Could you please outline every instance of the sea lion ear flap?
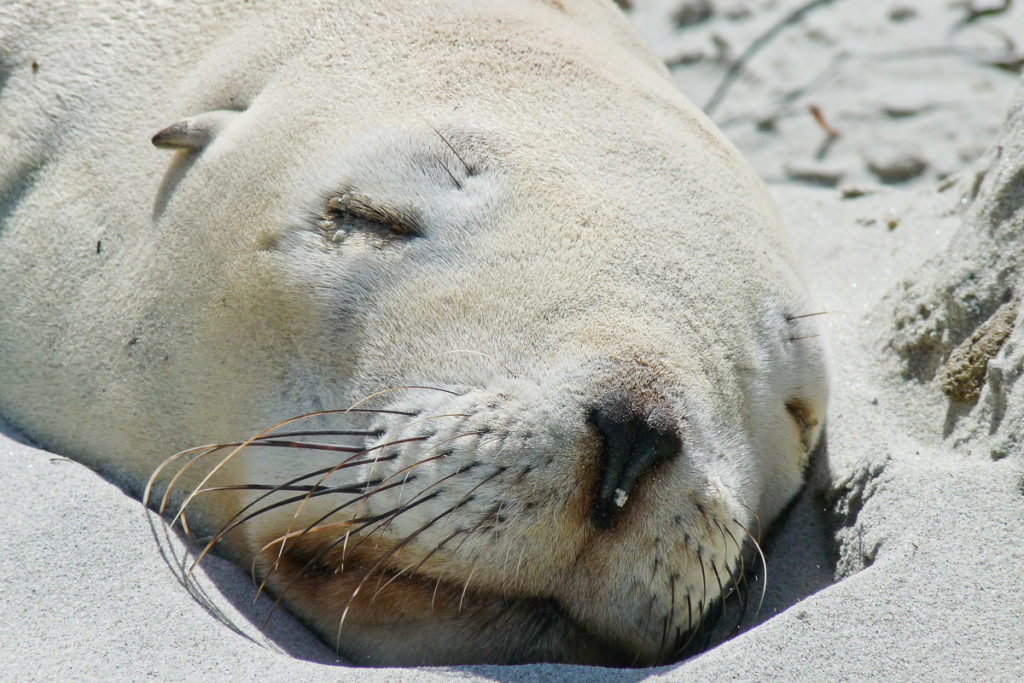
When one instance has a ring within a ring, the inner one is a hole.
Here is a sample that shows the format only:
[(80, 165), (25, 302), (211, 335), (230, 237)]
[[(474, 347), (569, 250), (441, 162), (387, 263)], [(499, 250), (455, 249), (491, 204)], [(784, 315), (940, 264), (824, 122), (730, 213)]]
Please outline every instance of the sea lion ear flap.
[(242, 112), (231, 110), (214, 110), (181, 120), (165, 128), (153, 136), (151, 140), (153, 145), (159, 148), (172, 149), (185, 149), (197, 152), (203, 149), (232, 121)]

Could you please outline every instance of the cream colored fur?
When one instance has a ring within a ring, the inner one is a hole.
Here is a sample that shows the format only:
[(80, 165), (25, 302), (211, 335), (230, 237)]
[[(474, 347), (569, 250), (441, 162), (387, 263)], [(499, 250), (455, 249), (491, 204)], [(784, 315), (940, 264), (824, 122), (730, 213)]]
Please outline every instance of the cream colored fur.
[[(370, 0), (363, 2), (206, 2), (7, 3), (0, 17), (0, 413), (42, 444), (96, 466), (138, 492), (164, 457), (189, 446), (248, 437), (281, 420), (313, 410), (344, 408), (389, 386), (424, 385), (447, 389), (391, 391), (364, 405), (459, 417), (419, 422), (387, 415), (361, 422), (392, 440), (423, 434), (433, 440), (392, 448), (400, 457), (343, 477), (388, 477), (447, 444), (452, 456), (413, 468), (423, 485), (450, 477), (443, 493), (380, 531), (386, 544), (405, 539), (471, 489), (473, 500), (402, 548), (406, 565), (442, 547), (418, 573), (486, 607), (496, 594), (515, 603), (499, 626), (459, 608), (347, 616), (339, 649), (358, 662), (600, 660), (604, 644), (642, 662), (672, 658), (663, 632), (688, 628), (683, 593), (706, 606), (719, 592), (700, 572), (736, 566), (739, 552), (720, 527), (739, 537), (774, 518), (796, 492), (827, 401), (823, 354), (810, 304), (775, 209), (763, 185), (728, 142), (680, 92), (609, 1)], [(608, 533), (594, 530), (584, 515), (593, 486), (593, 429), (586, 424), (587, 407), (606, 405), (618, 396), (681, 435), (682, 453), (630, 497), (622, 524)], [(414, 217), (421, 236), (395, 237), (358, 221), (339, 236), (319, 226), (330, 199), (345, 193)], [(323, 455), (272, 455), (231, 461), (222, 480), (279, 482), (333, 460)], [(228, 548), (245, 561), (290, 524), (291, 510), (253, 525)], [(293, 607), (328, 639), (334, 638), (345, 596), (325, 596)], [(235, 513), (239, 499), (209, 496), (191, 504), (213, 529)], [(460, 524), (471, 528), (496, 508), (506, 513), (501, 535), (467, 530), (457, 547), (441, 543)], [(538, 636), (529, 616), (537, 600), (557, 605), (560, 627)], [(386, 510), (417, 493), (395, 487), (372, 498), (368, 509)], [(152, 134), (191, 116), (164, 140), (178, 152), (154, 148)], [(464, 476), (457, 463), (482, 463)]]

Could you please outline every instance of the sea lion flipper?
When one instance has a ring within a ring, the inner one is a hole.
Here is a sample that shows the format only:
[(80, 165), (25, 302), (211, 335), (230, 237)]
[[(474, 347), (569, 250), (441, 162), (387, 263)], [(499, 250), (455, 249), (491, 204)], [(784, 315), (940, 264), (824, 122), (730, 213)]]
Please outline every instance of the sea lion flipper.
[(215, 138), (217, 134), (242, 112), (232, 110), (214, 110), (178, 121), (155, 134), (151, 140), (152, 144), (158, 148), (175, 149), (188, 149), (194, 151), (201, 151)]

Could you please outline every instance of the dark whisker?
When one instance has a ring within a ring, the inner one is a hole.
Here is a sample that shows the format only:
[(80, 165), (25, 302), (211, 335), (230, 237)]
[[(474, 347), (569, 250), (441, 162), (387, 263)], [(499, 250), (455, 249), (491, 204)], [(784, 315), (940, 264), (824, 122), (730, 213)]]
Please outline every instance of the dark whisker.
[[(447, 457), (447, 453), (418, 461), (390, 475), (379, 484), (365, 494), (330, 511), (328, 513), (312, 523), (304, 530), (296, 535), (300, 538), (307, 533), (308, 533), (316, 526), (330, 516), (352, 503), (361, 500), (365, 503), (369, 498), (380, 491), (400, 486), (404, 486), (406, 480), (392, 482), (392, 483), (384, 487), (383, 483), (393, 479), (403, 472), (407, 472), (415, 467), (442, 457)], [(418, 501), (413, 505), (411, 500), (409, 504), (399, 509), (395, 514), (385, 513), (380, 516), (371, 519), (373, 520), (354, 530), (354, 532), (358, 534), (370, 524), (384, 519), (387, 524), (398, 515), (420, 503)], [(285, 536), (270, 542), (264, 546), (264, 550), (280, 540), (281, 546), (279, 550), (279, 557), (283, 552), (285, 543), (290, 534), (286, 534)], [(276, 569), (277, 563), (275, 562), (274, 566), (268, 571), (267, 575), (261, 583), (260, 590), (261, 591), (270, 577)], [(339, 542), (346, 541), (353, 532), (350, 528), (339, 540), (332, 543), (330, 547), (335, 547)], [(392, 442), (384, 445), (391, 445), (408, 441), (418, 441), (425, 440), (426, 437), (417, 437), (415, 438)], [(459, 435), (442, 443), (445, 443), (450, 440), (477, 433), (466, 433), (468, 434)], [(352, 550), (359, 546), (369, 535), (359, 540)], [(362, 508), (362, 504), (356, 512), (356, 516)], [(433, 498), (436, 494), (431, 494), (427, 499)], [(394, 456), (388, 456), (388, 460), (393, 459)], [(336, 468), (332, 468), (332, 472), (340, 467)], [(386, 460), (381, 457), (380, 461)], [(303, 568), (303, 572), (307, 568)]]
[[(707, 603), (707, 579), (702, 556), (699, 551), (695, 553), (701, 568), (702, 584), (702, 597), (696, 607), (698, 617), (696, 626), (693, 627), (687, 640), (679, 652), (685, 651), (702, 630), (704, 623), (704, 614)], [(688, 605), (691, 604), (687, 595)]]
[(661, 639), (658, 650), (659, 656), (665, 647), (671, 624), (674, 619), (676, 606), (676, 585), (677, 575), (673, 573), (669, 575), (670, 591), (670, 610), (664, 621)]
[[(481, 516), (481, 519), (472, 527), (466, 531), (466, 535), (454, 550), (457, 553), (468, 539), (474, 533), (485, 523), (490, 520), (495, 518), (495, 516), (501, 507), (501, 503), (492, 507), (488, 512)], [(500, 466), (497, 471), (491, 474), (488, 480), (492, 479), (501, 474), (509, 468)]]
[(677, 648), (675, 655), (678, 657), (682, 655), (686, 652), (700, 631), (703, 623), (703, 610), (702, 603), (699, 602), (697, 606), (697, 613), (698, 617), (696, 625), (693, 624), (692, 613), (693, 615), (693, 607), (691, 597), (688, 592), (686, 597), (688, 613), (688, 627), (687, 631), (688, 635), (687, 639)]
[(830, 314), (832, 311), (820, 311), (816, 312), (791, 316), (786, 316), (786, 320), (790, 322), (801, 319), (818, 316)]
[(738, 541), (728, 528), (723, 524), (716, 522), (720, 530), (723, 534), (723, 542), (727, 544), (725, 541), (725, 535), (727, 535), (733, 542), (737, 550), (739, 558), (739, 576), (742, 580), (744, 574), (745, 564), (744, 552)]
[[(387, 481), (426, 463), (441, 459), (449, 456), (451, 452), (445, 452), (422, 459), (398, 470), (387, 477), (384, 481)], [(431, 450), (435, 450), (448, 443), (457, 439), (469, 436), (481, 436), (485, 432), (467, 432), (449, 438), (433, 446)], [(373, 530), (370, 534), (376, 534), (382, 532), (391, 522), (382, 525), (381, 528)], [(356, 547), (363, 542), (364, 538), (357, 542)], [(463, 471), (460, 466), (455, 472)], [(432, 487), (427, 487), (424, 491), (428, 489)]]
[(366, 487), (379, 484), (382, 480), (371, 480), (369, 481), (343, 486), (322, 488), (317, 485), (279, 485), (243, 484), (208, 487), (202, 490), (201, 493), (236, 490), (290, 491), (300, 491), (311, 493), (315, 496), (338, 493), (357, 493), (361, 491), (365, 491)]
[(248, 443), (248, 447), (258, 446), (261, 447), (277, 447), (303, 449), (335, 452), (360, 453), (365, 452), (365, 447), (339, 445), (335, 444), (316, 443), (297, 441), (274, 439), (261, 439), (252, 441)]
[[(264, 513), (298, 502), (325, 495), (341, 493), (357, 493), (369, 486), (378, 486), (378, 490), (386, 490), (398, 486), (398, 482), (385, 486), (380, 486), (380, 481), (371, 480), (343, 487), (334, 487), (318, 489), (314, 488), (312, 493), (292, 497), (272, 503), (252, 512), (234, 523), (231, 528), (236, 527)], [(316, 520), (298, 536), (307, 533), (316, 526), (345, 507), (361, 500), (370, 494), (364, 493), (358, 497), (351, 499), (329, 511)], [(221, 533), (225, 534), (232, 529), (224, 528)]]
[[(393, 482), (384, 486), (383, 481), (366, 482), (367, 485), (374, 485), (374, 489), (370, 491), (365, 491), (360, 495), (345, 502), (331, 509), (310, 523), (306, 528), (299, 532), (291, 532), (282, 537), (276, 538), (265, 545), (258, 552), (262, 552), (274, 544), (279, 542), (283, 543), (290, 537), (299, 538), (315, 531), (321, 531), (330, 527), (321, 527), (320, 524), (348, 506), (366, 499), (375, 494), (401, 485), (401, 482)], [(311, 495), (298, 496), (269, 505), (248, 515), (245, 519), (239, 520), (238, 525), (266, 511), (321, 495), (318, 490)], [(365, 522), (372, 523), (388, 516), (390, 511), (376, 516), (362, 518), (357, 516), (342, 523), (346, 526)], [(264, 587), (266, 582), (276, 569), (281, 553), (267, 574), (260, 584), (260, 592)], [(250, 571), (255, 581), (255, 558)]]
[(711, 568), (715, 576), (719, 591), (720, 614), (719, 619), (724, 621), (726, 613), (726, 603), (723, 585), (716, 565), (714, 561), (710, 559)]
[[(411, 568), (414, 574), (431, 557), (437, 552), (449, 541), (457, 535), (461, 533), (472, 533), (488, 518), (485, 516), (478, 525), (474, 527), (467, 532), (464, 530), (458, 530), (435, 546), (436, 547), (414, 566), (411, 565), (394, 576), (394, 578)], [(434, 482), (414, 496), (410, 501), (410, 503), (430, 489), (458, 475), (463, 474), (476, 467), (479, 463), (474, 462), (464, 467), (460, 467), (454, 472)]]
[(346, 436), (379, 437), (383, 436), (383, 432), (379, 430), (372, 430), (368, 431), (364, 430), (310, 430), (308, 431), (303, 431), (281, 432), (273, 434), (273, 439), (302, 437), (309, 436)]
[(443, 161), (438, 156), (437, 161), (446, 172), (459, 190), (463, 190), (463, 185), (456, 177)]
[[(400, 541), (382, 555), (366, 573), (360, 582), (352, 592), (344, 608), (340, 618), (336, 639), (340, 644), (340, 637), (345, 618), (352, 604), (362, 587), (370, 576), (389, 558), (402, 548), (407, 545), (439, 520), (458, 509), (473, 499), (473, 495), (478, 488), (488, 483), (505, 470), (499, 469), (469, 490), (459, 501), (445, 511), (440, 513), (417, 530)], [(428, 500), (438, 494), (434, 493), (427, 496), (424, 501)]]
[[(283, 600), (289, 590), (301, 575), (317, 563), (322, 557), (342, 543), (347, 538), (346, 534), (329, 543), (314, 554), (283, 588), (274, 602), (262, 626), (265, 629), (274, 613)], [(366, 518), (357, 518), (350, 520), (346, 520), (346, 524), (363, 523), (362, 529), (380, 520), (393, 514), (400, 514), (430, 500), (434, 496), (428, 496), (420, 501), (402, 508)], [(260, 552), (279, 542), (283, 544), (287, 539), (282, 537), (267, 543)], [(266, 577), (261, 585), (261, 589), (266, 584)], [(309, 528), (301, 534), (309, 533)], [(268, 572), (268, 578), (272, 572)], [(352, 597), (356, 596), (354, 591)]]
[[(337, 465), (310, 473), (305, 473), (279, 486), (290, 486), (314, 476), (322, 476), (315, 486), (318, 486), (332, 474), (346, 468), (392, 459), (398, 455), (387, 456), (368, 461), (351, 462), (358, 456), (396, 444), (417, 441), (423, 441), (427, 437), (413, 437), (406, 439), (376, 445), (353, 455)], [(193, 563), (191, 572), (212, 548), (215, 543), (222, 538), (229, 531), (239, 525), (237, 521), (249, 509), (274, 493), (276, 489), (271, 489), (256, 498), (240, 509), (208, 543)]]
[(473, 175), (474, 171), (461, 154), (456, 149), (452, 144), (431, 122), (421, 115), (420, 116), (423, 120), (444, 143), (458, 159), (462, 164), (465, 170), (468, 175)]
[[(471, 532), (473, 530), (457, 529), (436, 545), (434, 549), (418, 562), (409, 565), (397, 573), (375, 593), (374, 598), (393, 581), (403, 574), (409, 572), (414, 574), (447, 543), (458, 535)], [(436, 586), (434, 593), (436, 597)]]

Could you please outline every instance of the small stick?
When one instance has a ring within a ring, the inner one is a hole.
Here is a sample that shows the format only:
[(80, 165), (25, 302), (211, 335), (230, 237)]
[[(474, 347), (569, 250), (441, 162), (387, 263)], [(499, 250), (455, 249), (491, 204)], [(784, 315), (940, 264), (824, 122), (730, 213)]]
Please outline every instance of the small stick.
[(811, 114), (817, 123), (825, 132), (829, 139), (833, 139), (839, 137), (840, 133), (827, 122), (822, 111), (817, 105), (811, 104), (809, 108)]

